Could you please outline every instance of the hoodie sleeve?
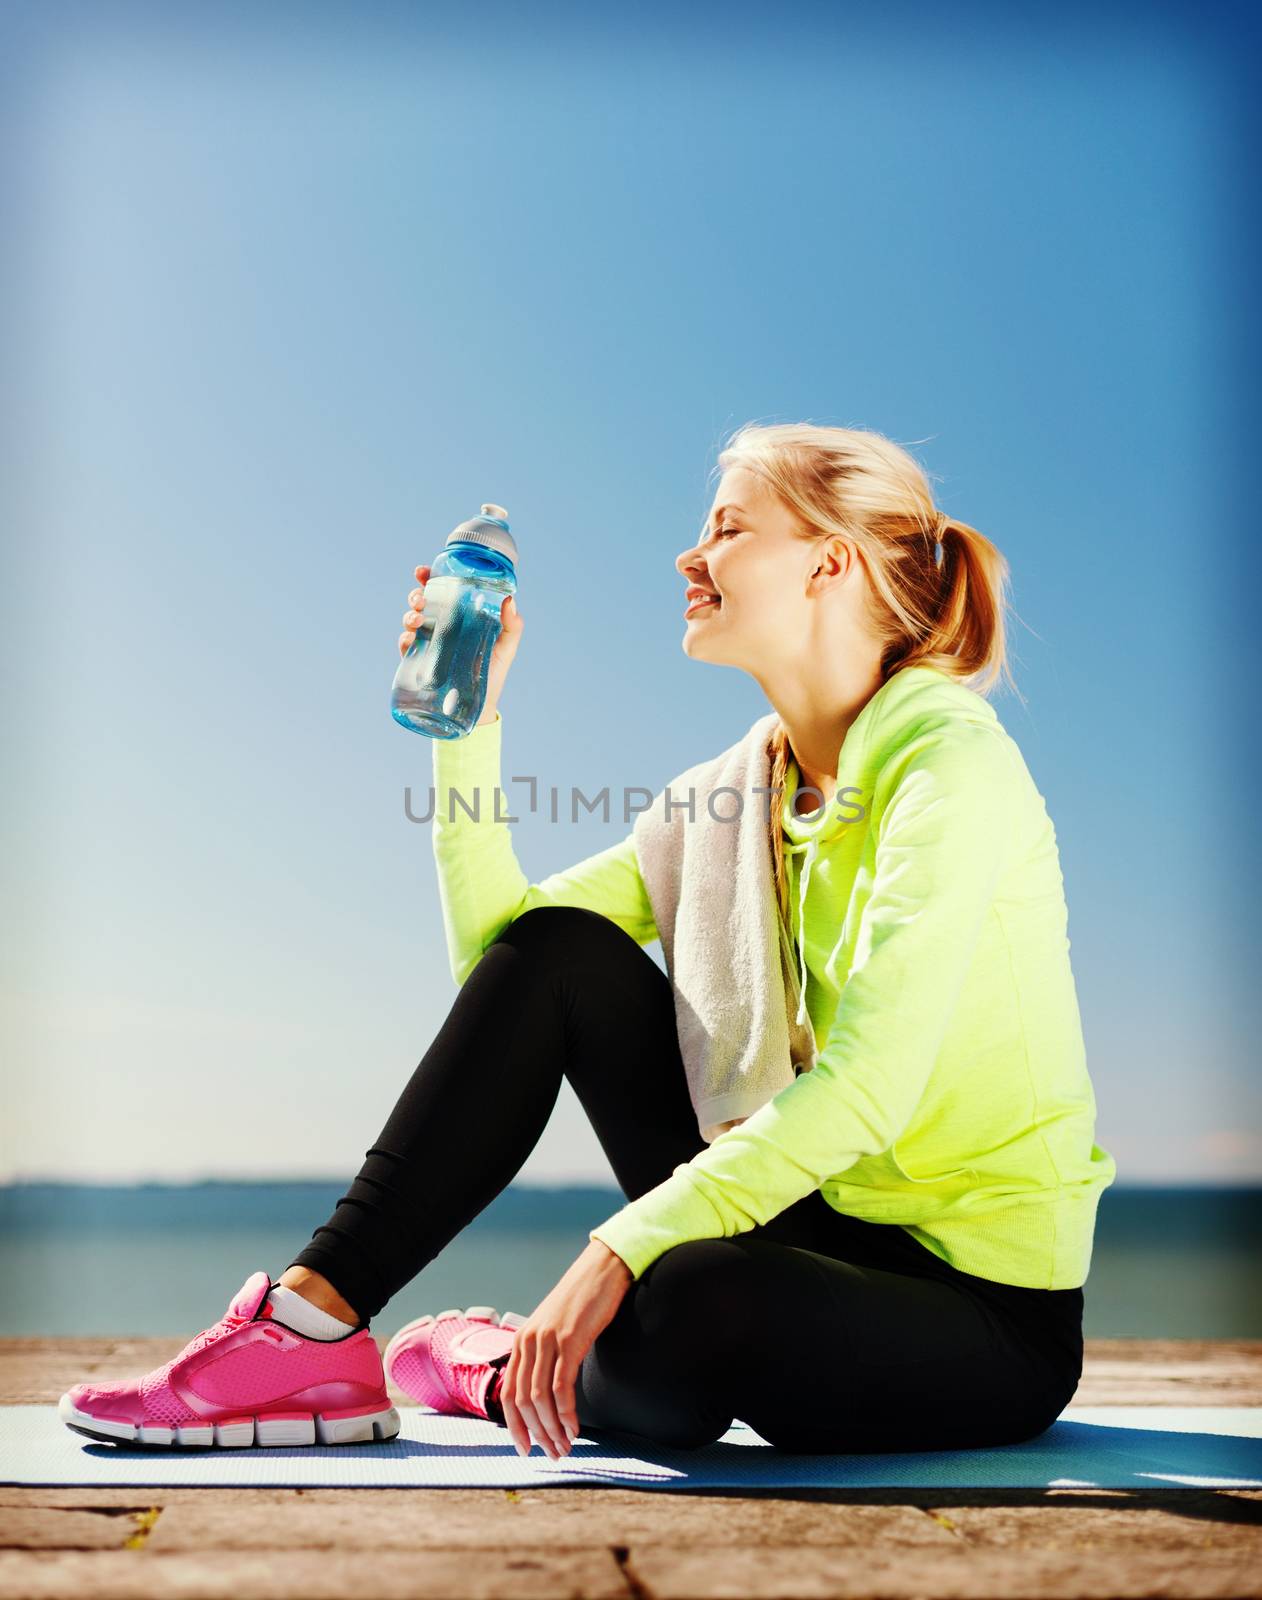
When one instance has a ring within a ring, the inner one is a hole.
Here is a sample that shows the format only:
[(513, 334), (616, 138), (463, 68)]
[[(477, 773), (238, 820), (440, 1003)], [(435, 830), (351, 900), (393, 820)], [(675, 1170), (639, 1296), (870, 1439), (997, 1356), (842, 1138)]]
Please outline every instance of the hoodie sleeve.
[(981, 726), (919, 736), (885, 762), (874, 789), (873, 813), (878, 832), (871, 894), (862, 911), (854, 954), (829, 1037), (812, 1070), (802, 1073), (743, 1122), (727, 1130), (653, 1189), (631, 1202), (589, 1233), (620, 1255), (637, 1279), (658, 1256), (680, 1242), (735, 1235), (767, 1221), (863, 1157), (887, 1151), (911, 1120), (929, 1079), (1003, 869), (1014, 812), (1016, 772), (999, 735)]
[(515, 856), (508, 821), (512, 806), (501, 790), (502, 715), (497, 712), (494, 722), (479, 724), (461, 739), (433, 741), (434, 811), (432, 840), (450, 968), (455, 982), (462, 986), (485, 951), (509, 923), (532, 907), (549, 905), (582, 907), (604, 914), (644, 946), (659, 936), (634, 849), (633, 835), (532, 885)]

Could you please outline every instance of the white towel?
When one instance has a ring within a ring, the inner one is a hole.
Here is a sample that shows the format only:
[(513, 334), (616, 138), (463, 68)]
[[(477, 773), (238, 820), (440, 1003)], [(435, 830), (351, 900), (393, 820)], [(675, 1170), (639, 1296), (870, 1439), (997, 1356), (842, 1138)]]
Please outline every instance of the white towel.
[[(792, 938), (775, 898), (769, 834), (770, 736), (780, 720), (774, 711), (758, 719), (742, 738), (717, 757), (701, 761), (672, 780), (636, 820), (633, 832), (640, 869), (651, 902), (674, 994), (680, 1050), (702, 1138), (708, 1143), (758, 1109), (818, 1058), (813, 1028), (804, 1011)], [(778, 826), (784, 791), (770, 798)]]

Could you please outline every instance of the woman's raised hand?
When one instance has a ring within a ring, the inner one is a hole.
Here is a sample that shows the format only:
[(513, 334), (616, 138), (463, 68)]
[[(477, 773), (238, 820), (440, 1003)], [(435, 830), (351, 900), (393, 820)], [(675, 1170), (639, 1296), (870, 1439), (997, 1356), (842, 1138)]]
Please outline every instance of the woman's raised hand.
[[(501, 604), (501, 631), (494, 645), (489, 666), (486, 699), (479, 723), (494, 721), (499, 698), (510, 666), (515, 656), (524, 625), (516, 604), (515, 597), (510, 595)], [(425, 587), (432, 569), (427, 565), (419, 565), (413, 570), (418, 584), (408, 595), (408, 608), (403, 617), (404, 631), (399, 635), (398, 646), (401, 657), (411, 648), (423, 619)]]

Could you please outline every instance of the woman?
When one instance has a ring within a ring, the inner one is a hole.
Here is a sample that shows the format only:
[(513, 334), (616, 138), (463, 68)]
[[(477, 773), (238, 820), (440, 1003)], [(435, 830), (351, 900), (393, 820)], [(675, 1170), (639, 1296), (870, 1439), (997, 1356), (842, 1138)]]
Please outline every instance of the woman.
[[(168, 1444), (302, 1442), (391, 1436), (398, 1429), (367, 1323), (516, 1176), (547, 1124), (564, 1076), (574, 1087), (627, 1198), (528, 1318), (479, 1306), (423, 1318), (398, 1332), (385, 1353), (389, 1377), (425, 1405), (502, 1421), (521, 1454), (535, 1441), (557, 1460), (583, 1429), (695, 1449), (743, 1419), (774, 1447), (798, 1451), (926, 1450), (1017, 1443), (1046, 1429), (1072, 1397), (1081, 1374), (1083, 1297), (1098, 1198), (1116, 1166), (1094, 1142), (1095, 1101), (1084, 1058), (1054, 830), (1019, 751), (982, 695), (1005, 669), (1005, 559), (979, 532), (936, 511), (923, 471), (898, 445), (867, 431), (793, 424), (739, 429), (718, 459), (723, 474), (700, 539), (675, 562), (688, 584), (684, 653), (751, 673), (776, 712), (762, 745), (772, 793), (758, 870), (771, 886), (812, 1047), (786, 1084), (707, 1126), (680, 1045), (687, 1012), (679, 985), (647, 956), (665, 900), (641, 834), (529, 885), (491, 798), (500, 782), (500, 697), (524, 627), (513, 600), (505, 600), (481, 722), (464, 740), (436, 742), (434, 842), (443, 918), (458, 995), (347, 1193), (276, 1283), (256, 1272), (219, 1322), (163, 1368), (132, 1384), (74, 1388), (61, 1401), (66, 1423), (92, 1436)], [(406, 652), (421, 621), (428, 568), (419, 566), (398, 648)], [(695, 894), (689, 927), (716, 913)], [(731, 905), (752, 886), (731, 882)]]

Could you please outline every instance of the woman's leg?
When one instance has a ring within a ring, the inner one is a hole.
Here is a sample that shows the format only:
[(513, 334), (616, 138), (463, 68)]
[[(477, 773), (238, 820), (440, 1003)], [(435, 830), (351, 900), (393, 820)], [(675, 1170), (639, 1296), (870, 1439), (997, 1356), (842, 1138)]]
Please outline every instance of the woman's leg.
[(581, 908), (539, 907), (510, 922), (470, 974), (352, 1183), (332, 1214), (290, 1264), (318, 1271), (366, 1323), (512, 1181), (534, 1148), (552, 1115), (563, 1076), (571, 1082), (627, 1197), (637, 1198), (703, 1147), (680, 1056), (671, 983), (645, 950), (608, 918)]
[[(580, 1425), (691, 1448), (718, 1439), (738, 1416), (774, 1445), (793, 1450), (899, 1450), (1012, 1442), (1041, 1432), (1073, 1393), (1052, 1364), (1025, 1349), (1006, 1322), (957, 1284), (883, 1268), (818, 1194), (811, 1194), (762, 1226), (734, 1238), (687, 1242), (665, 1253), (643, 1273), (585, 1357), (576, 1385)], [(515, 1177), (547, 1125), (564, 1075), (573, 1084), (626, 1196), (638, 1197), (703, 1148), (680, 1057), (671, 985), (656, 963), (614, 923), (590, 911), (551, 907), (534, 909), (507, 926), (470, 975), (347, 1193), (295, 1262), (322, 1273), (366, 1322)]]
[(739, 1418), (774, 1446), (791, 1451), (872, 1452), (976, 1447), (1018, 1442), (1043, 1432), (1073, 1395), (1081, 1368), (1022, 1337), (1017, 1326), (958, 1280), (874, 1266), (872, 1247), (855, 1235), (857, 1262), (826, 1253), (847, 1238), (845, 1223), (814, 1193), (763, 1225), (731, 1238), (686, 1242), (664, 1253), (642, 1274), (580, 1368), (579, 1420), (654, 1443), (692, 1449), (716, 1440)]

